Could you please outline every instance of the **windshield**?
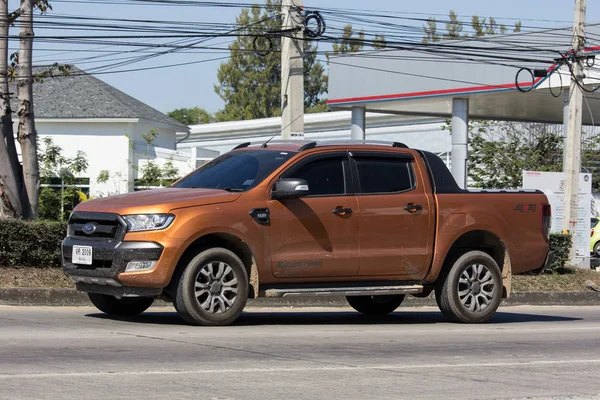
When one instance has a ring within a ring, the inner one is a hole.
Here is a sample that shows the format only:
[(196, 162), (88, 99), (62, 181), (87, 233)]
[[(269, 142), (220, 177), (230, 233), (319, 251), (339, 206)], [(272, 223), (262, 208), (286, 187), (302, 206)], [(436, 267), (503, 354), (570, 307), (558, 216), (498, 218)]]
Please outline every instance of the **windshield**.
[(244, 191), (253, 188), (279, 167), (297, 153), (271, 150), (258, 150), (254, 151), (236, 151), (227, 153), (209, 162), (171, 186), (175, 188), (204, 188), (221, 189), (231, 191)]

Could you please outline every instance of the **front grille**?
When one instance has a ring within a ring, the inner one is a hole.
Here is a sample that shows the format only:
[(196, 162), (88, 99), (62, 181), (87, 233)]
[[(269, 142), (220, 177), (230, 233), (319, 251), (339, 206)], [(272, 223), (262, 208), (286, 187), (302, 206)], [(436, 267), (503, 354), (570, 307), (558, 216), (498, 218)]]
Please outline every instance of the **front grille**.
[[(126, 222), (117, 214), (105, 213), (74, 212), (69, 220), (67, 236), (72, 237), (106, 239), (110, 240), (113, 239), (122, 240), (126, 230)], [(86, 224), (92, 224), (95, 228), (92, 233), (85, 233), (83, 228)]]

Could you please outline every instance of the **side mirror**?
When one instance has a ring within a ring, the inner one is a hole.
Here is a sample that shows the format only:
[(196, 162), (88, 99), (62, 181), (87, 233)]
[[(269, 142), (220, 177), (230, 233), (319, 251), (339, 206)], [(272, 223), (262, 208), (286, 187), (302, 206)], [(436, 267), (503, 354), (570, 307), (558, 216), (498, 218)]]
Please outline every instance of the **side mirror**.
[(309, 190), (308, 181), (301, 179), (288, 178), (279, 180), (275, 185), (272, 194), (272, 199), (276, 200), (300, 198), (309, 194)]

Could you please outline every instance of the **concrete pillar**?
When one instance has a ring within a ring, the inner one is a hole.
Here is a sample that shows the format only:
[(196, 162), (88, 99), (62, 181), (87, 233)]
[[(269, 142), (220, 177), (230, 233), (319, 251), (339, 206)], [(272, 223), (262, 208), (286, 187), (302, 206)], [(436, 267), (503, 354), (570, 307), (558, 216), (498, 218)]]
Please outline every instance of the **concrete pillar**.
[(469, 99), (454, 98), (452, 105), (452, 138), (451, 171), (459, 187), (466, 188), (467, 180), (468, 139), (468, 123)]
[(353, 107), (351, 111), (351, 140), (365, 140), (366, 138), (365, 130), (366, 126), (366, 111), (364, 107)]
[(566, 163), (566, 152), (567, 146), (566, 146), (568, 126), (569, 114), (569, 100), (570, 102), (569, 88), (565, 86), (564, 91), (563, 114), (563, 170)]

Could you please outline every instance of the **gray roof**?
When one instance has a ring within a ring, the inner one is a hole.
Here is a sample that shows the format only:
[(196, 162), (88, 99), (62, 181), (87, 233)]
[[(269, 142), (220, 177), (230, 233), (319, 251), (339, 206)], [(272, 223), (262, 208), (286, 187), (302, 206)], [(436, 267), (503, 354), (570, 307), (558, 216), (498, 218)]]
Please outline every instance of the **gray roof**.
[[(165, 114), (113, 87), (80, 69), (73, 67), (68, 76), (59, 76), (52, 78), (46, 78), (40, 83), (34, 83), (34, 111), (36, 118), (138, 118), (175, 126), (185, 132), (189, 131), (189, 127), (171, 118)], [(17, 112), (16, 103), (16, 84), (13, 90), (13, 111)], [(40, 66), (34, 68), (34, 73), (41, 71), (49, 67)]]

